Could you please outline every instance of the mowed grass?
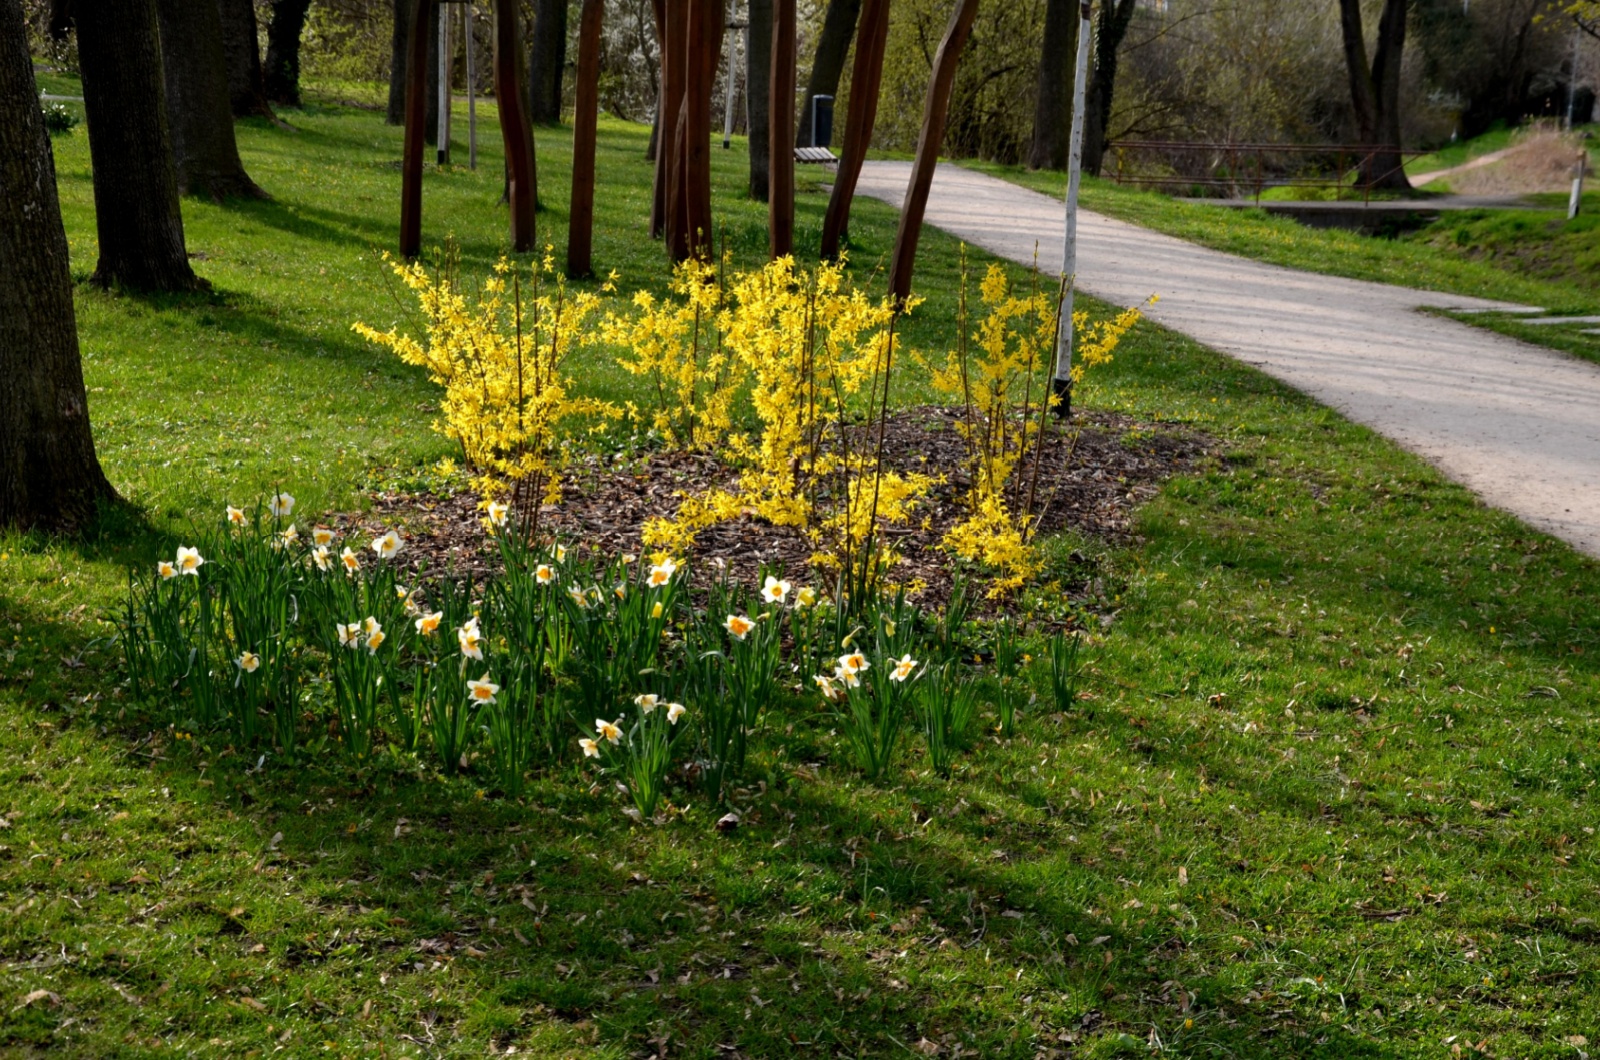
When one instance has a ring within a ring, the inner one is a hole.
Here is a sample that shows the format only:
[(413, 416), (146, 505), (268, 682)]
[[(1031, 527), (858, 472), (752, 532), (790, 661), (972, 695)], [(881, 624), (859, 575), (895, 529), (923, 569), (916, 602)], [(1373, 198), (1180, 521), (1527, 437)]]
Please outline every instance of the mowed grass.
[[(796, 707), (760, 740), (732, 834), (696, 796), (671, 825), (631, 825), (613, 788), (574, 766), (540, 777), (515, 804), (393, 760), (359, 772), (338, 758), (264, 762), (151, 725), (125, 700), (101, 615), (120, 598), (127, 563), (146, 564), (197, 520), (281, 483), (305, 511), (361, 504), (367, 483), (417, 476), (448, 448), (428, 430), (431, 387), (348, 332), (349, 320), (405, 321), (376, 256), (394, 238), (399, 134), (368, 113), (325, 107), (240, 130), (248, 167), (274, 203), (184, 206), (191, 250), (214, 292), (175, 300), (77, 293), (92, 411), (108, 473), (135, 505), (75, 542), (8, 537), (0, 564), (0, 629), (0, 1051), (22, 1056), (480, 1055), (587, 1056), (1176, 1056), (1569, 1057), (1600, 1036), (1600, 883), (1595, 856), (1600, 566), (1476, 501), (1394, 446), (1241, 365), (1145, 323), (1084, 392), (1088, 404), (1211, 433), (1220, 447), (1215, 467), (1174, 481), (1142, 511), (1136, 544), (1052, 543), (1053, 568), (1082, 575), (1111, 620), (1091, 655), (1078, 710), (1025, 712), (1015, 739), (990, 738), (943, 781), (908, 752), (880, 787), (854, 776), (824, 714)], [(603, 124), (598, 265), (660, 290), (661, 251), (647, 240), (642, 131)], [(454, 232), (469, 268), (486, 269), (502, 242), (498, 153), (486, 146), (478, 171), (428, 175), (427, 238)], [(76, 273), (93, 269), (92, 200), (82, 131), (55, 144)], [(953, 318), (956, 247), (930, 231), (918, 275), (927, 303), (912, 341), (941, 349)], [(760, 259), (762, 209), (738, 200), (743, 154), (717, 151), (718, 213), (741, 260)], [(540, 130), (542, 227), (562, 242), (566, 132)], [(894, 213), (860, 202), (856, 260), (868, 267), (888, 249)], [(626, 394), (629, 382), (596, 356), (584, 372), (595, 393)], [(800, 232), (813, 241), (823, 198), (804, 192)]]

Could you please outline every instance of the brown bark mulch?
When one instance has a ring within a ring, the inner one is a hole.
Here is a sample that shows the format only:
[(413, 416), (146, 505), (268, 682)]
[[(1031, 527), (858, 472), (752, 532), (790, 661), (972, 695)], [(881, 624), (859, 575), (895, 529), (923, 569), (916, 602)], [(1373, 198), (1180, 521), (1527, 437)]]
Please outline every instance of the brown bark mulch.
[[(1092, 410), (1076, 414), (1067, 430), (1053, 429), (1047, 435), (1036, 493), (1041, 535), (1069, 530), (1114, 543), (1134, 543), (1133, 513), (1170, 476), (1200, 469), (1214, 453), (1213, 440), (1189, 429), (1141, 421), (1118, 413)], [(708, 453), (655, 452), (636, 457), (585, 455), (568, 467), (561, 502), (541, 512), (540, 523), (571, 547), (595, 549), (601, 557), (643, 552), (639, 530), (646, 519), (675, 513), (680, 493), (733, 487), (738, 472)], [(936, 607), (949, 596), (952, 560), (938, 545), (945, 532), (967, 515), (964, 500), (969, 485), (963, 441), (954, 429), (960, 410), (926, 405), (892, 413), (885, 437), (886, 463), (896, 470), (945, 476), (930, 492), (913, 523), (893, 528), (894, 546), (904, 558), (893, 574), (897, 581), (925, 583), (921, 602)], [(408, 543), (402, 557), (408, 566), (482, 579), (500, 567), (498, 554), (482, 527), (477, 495), (466, 491), (448, 494), (381, 491), (374, 494), (372, 512), (337, 519), (347, 530), (376, 532), (399, 525)], [(702, 532), (689, 558), (700, 567), (719, 559), (729, 565), (731, 577), (753, 584), (764, 566), (798, 583), (826, 586), (832, 581), (807, 565), (816, 547), (797, 530), (746, 516)]]

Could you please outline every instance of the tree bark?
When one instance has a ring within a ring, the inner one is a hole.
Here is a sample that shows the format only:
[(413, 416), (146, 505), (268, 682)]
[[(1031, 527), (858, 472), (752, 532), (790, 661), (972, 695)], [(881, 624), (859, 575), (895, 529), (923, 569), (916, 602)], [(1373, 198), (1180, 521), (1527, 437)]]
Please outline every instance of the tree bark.
[(1044, 28), (1038, 70), (1034, 130), (1028, 161), (1029, 169), (1064, 170), (1067, 166), (1072, 112), (1074, 68), (1080, 19), (1080, 0), (1047, 0)]
[(1359, 168), (1362, 183), (1374, 189), (1409, 191), (1411, 187), (1402, 167), (1399, 109), (1400, 79), (1408, 11), (1407, 0), (1386, 0), (1381, 14), (1378, 39), (1372, 62), (1368, 63), (1363, 27), (1360, 0), (1339, 0), (1343, 45), (1359, 144), (1369, 152)]
[(409, 29), (413, 0), (392, 0), (391, 63), (389, 78), (389, 88), (385, 114), (385, 123), (389, 125), (404, 125), (405, 109)]
[(535, 124), (558, 125), (561, 118), (562, 86), (566, 52), (568, 0), (534, 0), (534, 18), (528, 64), (529, 117)]
[(752, 199), (761, 202), (769, 201), (770, 175), (769, 147), (770, 143), (769, 108), (771, 66), (772, 0), (748, 0), (748, 45), (746, 57), (746, 78), (748, 105), (749, 194)]
[(910, 293), (916, 251), (934, 171), (948, 116), (950, 97), (962, 50), (970, 34), (979, 0), (957, 0), (944, 36), (935, 55), (931, 76), (925, 99), (924, 114), (911, 179), (902, 209), (888, 277), (889, 292), (898, 304), (903, 304)]
[(0, 123), (0, 273), (8, 278), (0, 287), (0, 391), (0, 525), (17, 528), (67, 529), (93, 518), (99, 503), (117, 498), (97, 460), (90, 427), (73, 306), (68, 247), (61, 218), (51, 146), (40, 111), (23, 13), (17, 0), (0, 0), (0, 113), (9, 117)]
[(658, 162), (661, 233), (672, 261), (684, 260), (688, 252), (688, 239), (684, 227), (684, 101), (689, 72), (686, 64), (689, 27), (689, 0), (664, 0), (661, 42), (662, 82), (662, 133), (658, 149)]
[(596, 143), (601, 36), (604, 13), (604, 0), (584, 0), (580, 18), (578, 58), (576, 74), (576, 102), (574, 118), (572, 174), (567, 253), (567, 274), (573, 278), (587, 277), (593, 274), (592, 255)]
[(1094, 41), (1095, 60), (1086, 103), (1082, 164), (1084, 171), (1098, 176), (1101, 172), (1109, 131), (1121, 43), (1125, 38), (1136, 8), (1137, 0), (1108, 0), (1101, 9)]
[(495, 93), (499, 102), (502, 137), (507, 165), (506, 199), (508, 203), (510, 238), (514, 251), (527, 252), (537, 248), (536, 214), (538, 200), (535, 144), (531, 123), (523, 108), (524, 90), (519, 77), (517, 11), (515, 0), (495, 0), (495, 30), (493, 57)]
[(667, 46), (667, 13), (665, 0), (651, 0), (656, 32), (660, 68), (657, 79), (658, 94), (655, 119), (647, 151), (647, 160), (653, 162), (652, 208), (650, 218), (650, 235), (653, 240), (664, 236), (668, 173), (667, 169), (672, 122), (669, 117), (669, 101), (671, 97), (667, 80), (670, 64)]
[(271, 103), (298, 108), (301, 104), (299, 85), (299, 56), (302, 31), (311, 0), (272, 0), (272, 16), (268, 29), (268, 39), (264, 72), (264, 90)]
[(796, 75), (796, 0), (773, 0), (772, 19), (769, 112), (769, 253), (773, 259), (793, 254), (794, 201), (794, 102)]
[(119, 285), (136, 291), (184, 291), (201, 286), (187, 260), (171, 142), (167, 126), (155, 0), (79, 0), (76, 9), (79, 55), (89, 136), (100, 257), (92, 281), (103, 286)]
[(274, 116), (264, 93), (257, 22), (253, 0), (218, 0), (218, 4), (231, 110), (235, 117)]
[(820, 252), (823, 259), (838, 259), (842, 240), (847, 232), (851, 207), (866, 151), (870, 147), (881, 88), (882, 71), (888, 28), (890, 0), (866, 0), (860, 19), (843, 143), (839, 165), (824, 221)]
[(165, 101), (180, 194), (206, 196), (218, 201), (232, 197), (265, 198), (265, 194), (248, 176), (239, 157), (234, 129), (219, 9), (213, 0), (157, 0), (164, 73)]
[(829, 0), (825, 13), (797, 125), (795, 147), (810, 146), (812, 131), (812, 101), (815, 96), (824, 95), (836, 98), (839, 84), (862, 6), (862, 0)]

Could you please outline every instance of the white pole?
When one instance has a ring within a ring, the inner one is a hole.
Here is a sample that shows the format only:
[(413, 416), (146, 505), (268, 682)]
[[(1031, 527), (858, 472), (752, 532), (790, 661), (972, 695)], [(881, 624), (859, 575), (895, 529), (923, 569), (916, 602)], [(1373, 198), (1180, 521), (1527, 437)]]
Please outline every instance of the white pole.
[(468, 95), (469, 121), (469, 169), (476, 170), (476, 132), (475, 87), (474, 38), (472, 22), (472, 7), (469, 2), (463, 6), (463, 21), (465, 36), (465, 45), (466, 75)]
[(1073, 111), (1069, 144), (1068, 176), (1062, 270), (1063, 289), (1058, 316), (1057, 348), (1053, 392), (1059, 401), (1055, 412), (1062, 418), (1069, 416), (1072, 383), (1073, 310), (1076, 266), (1077, 209), (1079, 191), (1091, 27), (1090, 22), (1090, 0), (1081, 0), (1075, 75)]
[(1588, 159), (1588, 153), (1587, 148), (1580, 148), (1577, 162), (1575, 168), (1575, 175), (1571, 189), (1567, 218), (1569, 221), (1577, 217), (1580, 212), (1584, 181)]
[[(735, 32), (727, 35), (727, 68), (725, 84), (725, 122), (723, 148), (728, 150), (731, 145), (731, 135), (734, 117), (736, 74), (735, 57), (737, 52), (738, 36)], [(738, 28), (731, 18), (727, 28)]]

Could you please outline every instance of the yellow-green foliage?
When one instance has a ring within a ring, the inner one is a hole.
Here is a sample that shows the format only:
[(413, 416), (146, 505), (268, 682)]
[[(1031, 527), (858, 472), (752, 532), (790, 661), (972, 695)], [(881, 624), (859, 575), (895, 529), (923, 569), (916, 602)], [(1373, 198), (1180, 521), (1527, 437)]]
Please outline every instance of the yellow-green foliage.
[(425, 339), (355, 323), (354, 331), (394, 351), (404, 362), (422, 366), (445, 391), (434, 429), (458, 442), (482, 492), (495, 496), (510, 486), (516, 501), (528, 506), (553, 499), (559, 493), (563, 438), (596, 419), (617, 416), (620, 411), (606, 402), (574, 396), (565, 368), (568, 357), (585, 343), (601, 306), (600, 294), (568, 291), (548, 250), (541, 264), (529, 270), (529, 297), (524, 297), (522, 272), (503, 257), (478, 291), (468, 294), (459, 284), (455, 266), (449, 259), (432, 275), (421, 263), (390, 262), (395, 273), (415, 295), (426, 321)]

